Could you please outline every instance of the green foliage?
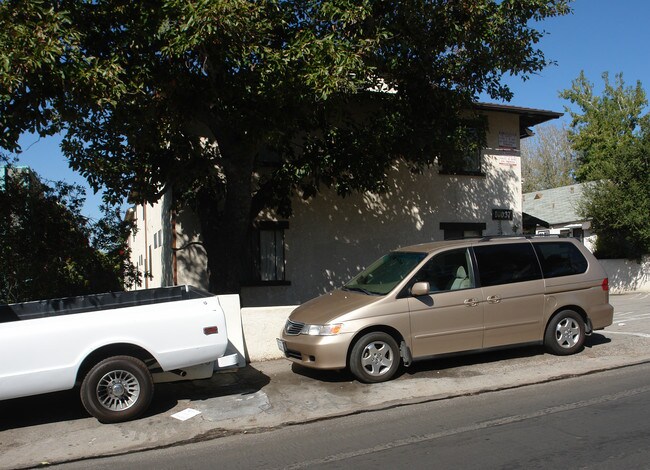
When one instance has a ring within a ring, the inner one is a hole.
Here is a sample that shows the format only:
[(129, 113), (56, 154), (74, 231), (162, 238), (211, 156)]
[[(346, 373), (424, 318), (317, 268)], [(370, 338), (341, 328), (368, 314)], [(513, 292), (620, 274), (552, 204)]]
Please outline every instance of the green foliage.
[(579, 181), (591, 181), (606, 178), (614, 169), (616, 161), (614, 156), (618, 150), (631, 144), (636, 138), (642, 121), (649, 119), (641, 115), (647, 103), (646, 95), (639, 80), (634, 87), (626, 87), (621, 73), (616, 75), (615, 84), (610, 84), (608, 72), (603, 73), (604, 89), (600, 96), (594, 94), (594, 85), (588, 81), (582, 71), (578, 78), (573, 81), (571, 88), (561, 92), (560, 96), (579, 108), (576, 110), (566, 107), (572, 118), (570, 134), (570, 139), (574, 150), (578, 153), (579, 163), (576, 176)]
[(606, 179), (596, 182), (586, 189), (584, 202), (580, 210), (592, 220), (592, 226), (598, 235), (596, 250), (598, 257), (639, 259), (644, 255), (650, 253), (650, 173), (650, 128), (645, 124), (640, 134), (629, 146), (619, 148), (613, 156), (616, 161)]
[(535, 135), (522, 141), (521, 149), (522, 169), (522, 189), (524, 193), (566, 186), (575, 183), (576, 163), (575, 153), (572, 148), (568, 138), (568, 130), (564, 127), (551, 124), (543, 126), (537, 126)]
[[(122, 222), (105, 218), (94, 225), (80, 214), (80, 210), (84, 200), (83, 188), (58, 182), (51, 186), (44, 183), (29, 169), (8, 165), (0, 168), (2, 172), (2, 185), (0, 189), (0, 303), (6, 303), (78, 295), (89, 293), (122, 290), (123, 278), (128, 262), (128, 253), (124, 251), (124, 239), (117, 234), (122, 232)], [(101, 238), (93, 238), (93, 244), (89, 243), (89, 237), (93, 232), (101, 234)]]
[(580, 112), (570, 112), (573, 118), (571, 138), (575, 149), (580, 152), (580, 165), (577, 172), (582, 180), (593, 181), (586, 189), (580, 210), (584, 216), (592, 221), (592, 227), (598, 236), (596, 248), (597, 256), (605, 258), (638, 258), (650, 252), (650, 227), (648, 223), (650, 215), (650, 117), (642, 113), (647, 102), (645, 93), (639, 81), (635, 87), (625, 87), (622, 75), (618, 73), (615, 87), (609, 83), (607, 73), (603, 74), (605, 86), (602, 96), (595, 96), (591, 85), (582, 72), (570, 90), (565, 90), (562, 95), (580, 108)]
[(128, 288), (139, 285), (141, 280), (135, 266), (130, 263), (130, 249), (127, 242), (133, 228), (132, 222), (124, 218), (120, 207), (104, 203), (100, 208), (102, 216), (99, 220), (91, 223), (89, 228), (90, 234), (90, 243), (95, 252), (96, 258), (101, 265), (102, 269), (97, 271), (98, 279), (94, 282), (107, 286), (99, 289), (103, 291), (116, 289), (109, 286), (116, 284), (122, 287), (117, 289)]
[(105, 185), (113, 202), (128, 195), (135, 202), (155, 202), (165, 190), (172, 189), (179, 205), (193, 207), (201, 220), (204, 244), (208, 253), (212, 290), (235, 291), (247, 274), (240, 270), (252, 221), (264, 207), (289, 215), (293, 195), (314, 196), (326, 185), (342, 195), (363, 189), (382, 191), (389, 166), (396, 158), (408, 159), (416, 169), (432, 164), (438, 157), (447, 168), (466, 152), (468, 131), (483, 130), (470, 105), (484, 91), (495, 99), (510, 99), (513, 93), (500, 82), (505, 73), (526, 77), (549, 64), (536, 45), (544, 33), (529, 24), (569, 12), (568, 0), (466, 0), (458, 3), (423, 0), (196, 0), (144, 0), (136, 2), (64, 0), (59, 2), (6, 0), (0, 4), (0, 64), (5, 64), (0, 79), (0, 148), (17, 149), (17, 136), (27, 129), (43, 134), (63, 129), (66, 134), (62, 147), (73, 168), (81, 172), (95, 189)]

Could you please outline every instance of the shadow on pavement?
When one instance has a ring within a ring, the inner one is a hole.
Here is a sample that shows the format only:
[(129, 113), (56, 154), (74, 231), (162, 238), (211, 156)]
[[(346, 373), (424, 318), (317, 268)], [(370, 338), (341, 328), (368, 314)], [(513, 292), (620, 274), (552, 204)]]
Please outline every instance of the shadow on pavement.
[(209, 379), (157, 384), (154, 402), (149, 410), (150, 414), (157, 414), (166, 412), (174, 408), (180, 400), (200, 401), (224, 396), (239, 395), (245, 396), (256, 393), (270, 382), (270, 378), (248, 364), (245, 368), (224, 372), (216, 373)]
[[(209, 379), (156, 384), (153, 400), (148, 410), (139, 420), (170, 411), (182, 400), (202, 400), (229, 395), (245, 395), (252, 394), (258, 391), (270, 382), (270, 378), (252, 367), (248, 366), (239, 370), (222, 373), (216, 373)], [(0, 431), (66, 421), (85, 419), (93, 419), (85, 410), (80, 400), (78, 387), (72, 390), (2, 401), (0, 401)]]
[(78, 389), (15, 399), (0, 401), (0, 431), (63, 421), (67, 421), (88, 418), (89, 416), (81, 404)]
[[(442, 371), (447, 371), (447, 376), (454, 376), (452, 371), (462, 367), (511, 359), (536, 356), (544, 353), (544, 349), (540, 345), (531, 347), (521, 347), (488, 352), (482, 351), (451, 355), (425, 360), (416, 361), (409, 368), (401, 367), (395, 377), (396, 379), (402, 376), (422, 376), (426, 377), (428, 373), (434, 372), (439, 376)], [(333, 383), (349, 382), (357, 380), (346, 370), (324, 370), (312, 369), (292, 362), (292, 370), (295, 374), (322, 382)], [(455, 376), (467, 376), (469, 371), (457, 372)]]
[(431, 373), (435, 373), (437, 377), (443, 376), (448, 377), (464, 377), (478, 375), (482, 375), (478, 372), (473, 372), (465, 369), (457, 370), (470, 366), (503, 361), (521, 358), (528, 358), (544, 354), (544, 348), (541, 346), (528, 346), (526, 347), (515, 347), (490, 351), (480, 351), (461, 353), (425, 360), (415, 362), (409, 367), (404, 369), (406, 374), (412, 376), (428, 377)]
[(334, 383), (349, 382), (355, 380), (351, 373), (347, 370), (323, 370), (308, 368), (296, 363), (291, 363), (291, 371), (298, 375), (323, 382)]
[[(394, 379), (416, 377), (425, 378), (434, 375), (438, 377), (464, 377), (480, 375), (480, 372), (470, 370), (466, 368), (476, 365), (523, 358), (528, 358), (547, 354), (545, 348), (541, 345), (532, 345), (534, 346), (515, 347), (486, 351), (467, 352), (441, 356), (414, 362), (409, 368), (401, 367)], [(300, 376), (327, 383), (337, 383), (355, 381), (355, 379), (347, 370), (337, 371), (321, 370), (308, 368), (292, 362), (292, 371)], [(598, 333), (594, 333), (586, 338), (584, 348), (590, 348), (608, 343), (612, 340)]]
[(605, 337), (604, 335), (596, 333), (592, 333), (591, 335), (586, 337), (585, 343), (585, 347), (590, 348), (601, 345), (610, 343), (612, 342), (611, 338)]

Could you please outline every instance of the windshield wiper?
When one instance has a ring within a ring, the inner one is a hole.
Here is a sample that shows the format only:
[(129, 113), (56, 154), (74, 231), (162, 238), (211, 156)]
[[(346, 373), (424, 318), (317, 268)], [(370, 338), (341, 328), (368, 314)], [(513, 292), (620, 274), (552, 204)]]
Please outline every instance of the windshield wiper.
[(370, 291), (367, 290), (360, 287), (349, 287), (345, 286), (341, 288), (343, 289), (341, 290), (350, 291), (354, 291), (361, 292), (367, 295), (371, 295), (378, 296), (382, 295), (382, 294)]

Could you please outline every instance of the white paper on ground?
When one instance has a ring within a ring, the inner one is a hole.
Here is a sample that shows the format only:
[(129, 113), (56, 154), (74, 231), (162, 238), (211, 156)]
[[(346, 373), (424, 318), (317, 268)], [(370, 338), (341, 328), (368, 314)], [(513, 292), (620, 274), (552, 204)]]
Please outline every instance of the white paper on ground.
[(170, 416), (173, 418), (183, 421), (187, 420), (201, 413), (200, 411), (194, 409), (188, 408), (184, 410), (183, 410), (172, 415)]

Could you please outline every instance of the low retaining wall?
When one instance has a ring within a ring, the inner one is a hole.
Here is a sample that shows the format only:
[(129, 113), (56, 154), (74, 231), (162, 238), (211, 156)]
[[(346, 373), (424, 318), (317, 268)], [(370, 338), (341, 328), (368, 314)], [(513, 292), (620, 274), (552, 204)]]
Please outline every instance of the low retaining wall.
[(285, 324), (289, 315), (297, 306), (241, 308), (239, 295), (222, 295), (218, 297), (225, 314), (229, 342), (227, 354), (238, 353), (240, 360), (237, 366), (244, 367), (247, 362), (255, 362), (279, 359), (283, 357), (277, 346), (276, 340)]
[(650, 292), (650, 257), (646, 257), (640, 262), (632, 261), (625, 259), (603, 259), (599, 260), (608, 275), (609, 279), (610, 293), (617, 294), (636, 291), (645, 292)]
[(242, 308), (241, 313), (243, 334), (245, 339), (246, 353), (247, 361), (252, 362), (263, 361), (282, 358), (283, 356), (278, 347), (276, 340), (280, 335), (281, 331), (284, 326), (289, 315), (298, 306), (282, 306), (280, 307), (268, 307)]

